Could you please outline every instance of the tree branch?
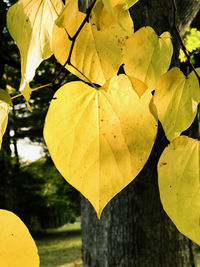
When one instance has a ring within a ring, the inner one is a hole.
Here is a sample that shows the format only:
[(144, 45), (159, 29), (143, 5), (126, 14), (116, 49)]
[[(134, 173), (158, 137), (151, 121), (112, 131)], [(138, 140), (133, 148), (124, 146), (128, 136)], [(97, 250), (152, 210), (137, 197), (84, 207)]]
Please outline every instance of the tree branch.
[[(86, 16), (76, 32), (73, 37), (69, 37), (71, 36), (66, 32), (68, 36), (69, 40), (73, 41), (72, 42), (72, 43), (68, 57), (65, 63), (60, 69), (55, 77), (51, 82), (51, 83), (41, 86), (38, 87), (31, 90), (32, 92), (46, 87), (51, 87), (52, 89), (52, 90), (56, 91), (54, 88), (54, 87), (56, 80), (57, 80), (67, 64), (71, 66), (77, 71), (86, 79), (87, 79), (90, 84), (95, 88), (97, 89), (97, 88), (87, 77), (72, 64), (71, 63), (71, 58), (72, 54), (76, 39), (86, 23), (87, 22), (89, 22), (89, 19), (92, 9), (93, 8), (96, 1), (95, 0), (87, 10), (86, 12)], [(13, 99), (14, 99), (23, 95), (21, 93), (16, 95), (12, 97), (10, 98)]]
[[(52, 87), (53, 86), (50, 82), (49, 84), (43, 85), (38, 87), (31, 90), (31, 92), (36, 91), (40, 89), (48, 87)], [(11, 97), (11, 99), (14, 99), (19, 97), (23, 95), (22, 94), (21, 92), (20, 94), (18, 94), (14, 96)]]
[[(65, 68), (65, 67), (67, 64), (72, 66), (73, 67), (85, 77), (80, 71), (71, 64), (71, 58), (72, 54), (76, 39), (86, 23), (87, 22), (89, 22), (89, 18), (93, 7), (96, 2), (95, 0), (87, 10), (86, 12), (86, 16), (76, 32), (73, 37), (69, 37), (71, 36), (67, 33), (69, 40), (73, 41), (72, 42), (69, 53), (68, 57), (65, 63), (61, 68), (55, 78), (51, 81), (52, 87), (55, 83), (55, 82), (60, 75), (61, 73)], [(92, 86), (96, 88), (92, 82), (87, 78), (87, 79)]]

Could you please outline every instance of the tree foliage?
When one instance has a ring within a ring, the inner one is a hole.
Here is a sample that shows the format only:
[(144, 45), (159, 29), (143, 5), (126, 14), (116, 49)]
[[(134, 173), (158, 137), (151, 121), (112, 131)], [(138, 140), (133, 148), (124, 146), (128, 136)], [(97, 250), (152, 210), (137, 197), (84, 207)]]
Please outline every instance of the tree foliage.
[[(169, 69), (173, 50), (170, 33), (165, 32), (159, 37), (151, 27), (143, 27), (133, 34), (133, 26), (128, 9), (132, 5), (138, 1), (114, 0), (96, 0), (87, 10), (86, 14), (79, 11), (78, 6), (78, 1), (68, 0), (63, 8), (62, 1), (36, 0), (27, 1), (19, 0), (8, 12), (8, 27), (20, 50), (22, 75), (21, 90), (28, 101), (31, 91), (28, 85), (41, 61), (53, 53), (60, 63), (70, 71), (78, 76), (82, 81), (67, 83), (56, 92), (52, 100), (46, 117), (44, 129), (44, 137), (48, 148), (56, 167), (68, 182), (78, 189), (93, 205), (99, 218), (103, 209), (108, 202), (113, 197), (137, 176), (147, 161), (156, 137), (157, 125), (160, 120), (167, 137), (171, 144), (165, 149), (158, 165), (160, 194), (164, 209), (176, 224), (179, 230), (199, 244), (200, 236), (196, 230), (197, 237), (190, 233), (193, 225), (199, 229), (199, 207), (196, 203), (196, 193), (200, 188), (196, 181), (199, 176), (198, 147), (199, 141), (180, 136), (192, 123), (197, 113), (197, 108), (200, 100), (199, 85), (199, 70), (194, 70), (186, 78), (178, 68)], [(173, 195), (173, 204), (170, 193), (170, 188), (174, 188)], [(53, 86), (59, 75), (47, 86)], [(5, 122), (3, 121), (1, 128), (3, 136)], [(187, 162), (185, 155), (192, 155)], [(123, 74), (118, 74), (119, 68), (123, 70)], [(174, 212), (174, 202), (177, 206)], [(16, 20), (17, 15), (21, 20)], [(184, 163), (182, 167), (182, 158)]]
[(73, 188), (68, 184), (65, 181), (58, 172), (50, 159), (41, 158), (41, 159), (26, 165), (20, 168), (16, 191), (20, 193), (23, 197), (18, 197), (15, 209), (15, 211), (20, 218), (24, 221), (31, 232), (41, 231), (42, 229), (59, 227), (66, 223), (75, 221), (76, 217), (80, 215), (79, 196), (78, 191)]
[[(199, 43), (200, 37), (200, 31), (195, 28), (192, 27), (192, 28), (189, 27), (184, 35), (183, 42), (184, 40), (184, 44), (187, 50), (191, 55), (191, 59), (194, 64), (195, 59), (194, 58), (194, 54), (195, 54), (199, 53), (200, 47), (200, 41)], [(187, 60), (187, 59), (182, 49), (181, 48), (179, 58), (181, 62), (186, 62)]]

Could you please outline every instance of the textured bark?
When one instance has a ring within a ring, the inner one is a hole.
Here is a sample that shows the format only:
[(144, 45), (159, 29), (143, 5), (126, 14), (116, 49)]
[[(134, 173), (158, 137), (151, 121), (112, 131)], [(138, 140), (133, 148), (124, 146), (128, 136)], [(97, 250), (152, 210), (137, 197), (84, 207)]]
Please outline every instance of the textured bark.
[(162, 137), (158, 138), (148, 162), (143, 170), (137, 178), (113, 199), (107, 206), (103, 212), (100, 222), (96, 217), (95, 212), (87, 200), (82, 199), (82, 228), (83, 250), (83, 261), (85, 267), (130, 267), (134, 266), (139, 267), (169, 267), (173, 266), (182, 267), (189, 267), (195, 266), (191, 244), (189, 240), (179, 233), (164, 211), (161, 205), (158, 192), (156, 163), (163, 146), (166, 144), (160, 141)]
[[(160, 155), (167, 143), (161, 128), (150, 157), (145, 167), (135, 180), (114, 198), (110, 202), (103, 211), (101, 221), (98, 220), (94, 211), (89, 202), (83, 196), (81, 205), (82, 213), (82, 219), (83, 261), (84, 267), (187, 267), (194, 267), (195, 265), (192, 244), (187, 238), (180, 234), (163, 210), (160, 201), (157, 180), (157, 162)], [(130, 10), (134, 21), (135, 29), (148, 25), (152, 26), (159, 35), (166, 30), (173, 33), (173, 20), (172, 3), (168, 0), (141, 0)], [(200, 1), (196, 0), (178, 0), (178, 27), (182, 34), (200, 8)], [(174, 41), (175, 56), (173, 62), (175, 65), (179, 45)]]
[[(0, 4), (0, 51), (4, 51), (4, 47), (5, 43), (4, 45), (3, 31), (5, 24), (5, 20), (6, 14), (5, 9), (6, 11), (6, 5), (5, 3), (1, 1)], [(4, 84), (2, 80), (2, 78), (4, 71), (4, 62), (0, 61), (0, 88), (3, 88)]]
[[(152, 26), (157, 33), (160, 34), (164, 31), (170, 31), (173, 35), (173, 11), (172, 0), (141, 0), (131, 9), (131, 13), (135, 26), (135, 30), (143, 26)], [(180, 32), (183, 35), (185, 31), (192, 21), (198, 12), (200, 8), (200, 0), (176, 0), (177, 10), (177, 25)]]

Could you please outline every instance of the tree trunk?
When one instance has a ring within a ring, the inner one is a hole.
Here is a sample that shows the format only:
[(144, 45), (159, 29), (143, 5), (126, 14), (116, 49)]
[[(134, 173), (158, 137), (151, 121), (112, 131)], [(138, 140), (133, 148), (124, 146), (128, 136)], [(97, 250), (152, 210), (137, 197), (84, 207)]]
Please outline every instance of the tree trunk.
[(162, 208), (160, 201), (157, 183), (157, 171), (156, 164), (162, 149), (166, 145), (166, 141), (162, 140), (163, 134), (160, 129), (160, 134), (155, 144), (151, 155), (145, 167), (135, 180), (130, 184), (121, 192), (108, 204), (103, 212), (102, 217), (100, 221), (96, 218), (96, 214), (90, 204), (86, 199), (82, 199), (82, 229), (83, 251), (83, 257), (84, 267), (133, 267), (169, 267), (173, 266), (182, 267), (189, 267), (195, 266), (193, 253), (192, 244), (189, 240), (179, 233)]
[[(158, 136), (149, 160), (142, 171), (135, 180), (131, 183), (115, 197), (110, 202), (103, 211), (101, 220), (98, 220), (93, 208), (87, 200), (83, 197), (81, 202), (82, 219), (83, 263), (84, 267), (194, 267), (195, 265), (192, 242), (182, 235), (178, 231), (174, 225), (165, 213), (161, 205), (158, 188), (157, 179), (157, 162), (164, 148), (168, 143), (160, 126)], [(132, 8), (131, 12), (136, 30), (145, 25), (152, 26), (159, 35), (166, 30), (173, 33), (173, 20), (172, 3), (168, 0), (141, 0)], [(177, 25), (182, 35), (185, 29), (195, 16), (200, 8), (200, 1), (196, 0), (179, 0), (177, 3), (179, 13)], [(176, 64), (178, 49), (177, 41), (175, 39), (175, 56), (172, 64)]]

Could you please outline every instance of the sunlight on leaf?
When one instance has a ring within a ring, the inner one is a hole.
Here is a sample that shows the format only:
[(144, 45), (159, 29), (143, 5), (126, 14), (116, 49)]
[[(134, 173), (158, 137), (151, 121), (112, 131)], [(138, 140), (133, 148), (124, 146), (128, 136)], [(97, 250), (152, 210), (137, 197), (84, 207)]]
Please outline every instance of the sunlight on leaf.
[(145, 93), (148, 88), (143, 82), (135, 78), (129, 76), (129, 80), (131, 81), (134, 91), (135, 90), (139, 97), (140, 97)]
[(200, 90), (198, 80), (194, 72), (191, 72), (189, 76), (185, 77), (183, 73), (179, 69), (175, 67), (161, 77), (157, 84), (153, 100), (157, 109), (158, 118), (161, 122), (165, 132), (166, 136), (170, 141), (181, 134), (185, 130), (191, 125), (196, 115), (197, 111), (197, 107), (200, 100)]
[(56, 21), (56, 25), (62, 28), (64, 24), (65, 26), (65, 28), (70, 37), (73, 37), (76, 33), (81, 24), (86, 16), (86, 14), (79, 11), (78, 8), (78, 1), (76, 0), (68, 0), (64, 8)]
[(123, 4), (124, 2), (124, 8), (128, 8), (127, 9), (129, 8), (139, 1), (140, 0), (101, 0), (106, 7), (110, 13), (114, 13), (113, 6), (117, 4), (121, 4), (119, 3)]
[(54, 21), (57, 17), (63, 7), (63, 4), (61, 0), (19, 0), (16, 4), (10, 7), (7, 14), (7, 26), (9, 31), (11, 35), (15, 41), (19, 49), (21, 58), (21, 77), (20, 90), (27, 101), (29, 109), (31, 109), (28, 103), (31, 93), (29, 83), (33, 78), (35, 74), (36, 69), (42, 61), (46, 59), (52, 55), (51, 41), (52, 37), (52, 30)]
[(126, 0), (127, 4), (128, 4), (128, 8), (132, 7), (132, 6), (138, 2), (140, 0)]
[(200, 183), (199, 179), (200, 175), (200, 156), (199, 158), (200, 150), (199, 141), (185, 136), (180, 136), (172, 141), (172, 142), (164, 151), (160, 158), (158, 165), (158, 174), (160, 195), (163, 208), (174, 223), (179, 231), (195, 242), (200, 245)]
[[(121, 6), (121, 10), (127, 10), (137, 2), (139, 1), (137, 0), (101, 0), (100, 2), (100, 4), (97, 0), (96, 6), (98, 5), (102, 11), (104, 7), (105, 6), (109, 13), (112, 14), (113, 17), (120, 26), (125, 29), (123, 25), (122, 26), (121, 21), (117, 13), (120, 11), (117, 8), (116, 10), (116, 6)], [(100, 12), (97, 17), (102, 13)], [(101, 5), (101, 1), (102, 1), (103, 5)]]
[(36, 245), (24, 223), (15, 214), (11, 212), (6, 210), (0, 209), (0, 265), (3, 267), (39, 267), (39, 258)]
[(168, 32), (164, 32), (160, 37), (156, 35), (155, 31), (150, 27), (144, 27), (140, 29), (126, 41), (124, 48), (124, 67), (126, 74), (132, 77), (136, 78), (140, 80), (146, 84), (150, 90), (154, 90), (157, 82), (161, 75), (165, 73), (168, 69), (170, 64), (173, 51), (173, 47), (171, 41), (171, 37)]
[(0, 90), (0, 147), (1, 149), (2, 140), (4, 133), (5, 133), (8, 121), (9, 106), (12, 105), (11, 97), (10, 96), (5, 90), (1, 89)]
[(112, 78), (108, 84), (107, 88), (103, 87), (97, 90), (82, 82), (72, 82), (65, 85), (57, 91), (51, 103), (46, 117), (44, 131), (44, 137), (51, 156), (57, 168), (66, 180), (82, 193), (91, 202), (95, 209), (99, 218), (103, 209), (108, 202), (119, 192), (134, 179), (141, 170), (148, 159), (156, 137), (157, 127), (157, 122), (149, 111), (149, 103), (152, 97), (151, 92), (145, 92), (140, 99), (134, 90), (128, 77), (124, 75), (120, 75)]
[[(90, 19), (89, 23), (86, 23), (77, 38), (72, 52), (71, 63), (88, 78), (93, 82), (102, 85), (110, 78), (117, 73), (119, 68), (122, 63), (122, 47), (126, 38), (133, 33), (133, 24), (128, 10), (121, 9), (121, 5), (116, 5), (114, 8), (117, 16), (126, 30), (123, 29), (104, 6), (102, 10), (98, 5), (95, 5), (92, 12), (92, 16)], [(56, 21), (53, 31), (53, 49), (55, 56), (60, 63), (64, 65), (68, 57), (70, 49), (72, 43), (69, 39), (67, 33), (74, 32), (77, 30), (77, 25), (80, 25), (83, 20), (83, 14), (78, 11), (78, 6), (76, 3), (77, 13), (76, 11), (77, 20), (76, 24), (72, 23), (66, 23), (68, 17), (70, 13), (70, 6), (75, 5), (73, 0), (70, 0), (68, 5)], [(71, 66), (67, 66), (67, 69), (82, 79), (86, 80), (82, 75)]]

